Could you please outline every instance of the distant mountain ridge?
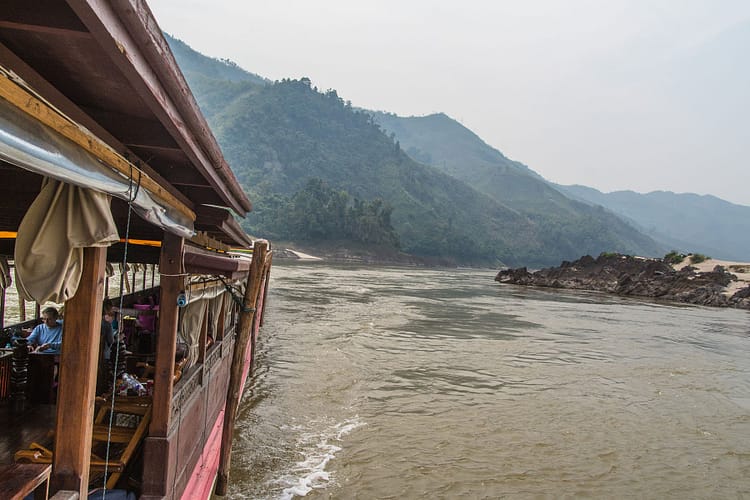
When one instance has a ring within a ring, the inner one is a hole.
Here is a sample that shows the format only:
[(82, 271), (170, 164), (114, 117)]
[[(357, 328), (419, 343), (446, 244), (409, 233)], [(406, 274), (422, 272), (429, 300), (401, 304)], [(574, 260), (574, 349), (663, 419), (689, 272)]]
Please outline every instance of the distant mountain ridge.
[(524, 164), (509, 159), (483, 141), (474, 133), (456, 121), (442, 113), (418, 117), (401, 117), (390, 113), (374, 112), (375, 120), (389, 133), (393, 134), (407, 153), (412, 157), (467, 183), (475, 189), (535, 220), (548, 231), (558, 231), (562, 228), (561, 237), (567, 237), (580, 242), (587, 237), (582, 228), (592, 229), (603, 235), (609, 235), (610, 241), (619, 241), (611, 247), (626, 247), (632, 253), (654, 256), (663, 254), (665, 247), (657, 243), (611, 212), (599, 209), (579, 200), (572, 199)]
[(589, 203), (602, 206), (632, 221), (648, 235), (670, 247), (685, 252), (697, 252), (706, 254), (715, 258), (748, 262), (750, 258), (750, 207), (731, 203), (711, 195), (700, 195), (689, 193), (678, 194), (666, 191), (656, 191), (645, 194), (636, 193), (632, 191), (617, 191), (605, 194), (593, 188), (577, 185), (557, 187), (571, 196)]
[(499, 166), (504, 169), (516, 171), (521, 174), (543, 179), (538, 174), (520, 162), (510, 160), (499, 151), (484, 142), (473, 132), (443, 113), (439, 113), (416, 117), (401, 117), (392, 113), (372, 112), (376, 120), (387, 132), (394, 133), (408, 154), (423, 163), (436, 166), (438, 162), (444, 162), (444, 171), (457, 177), (462, 164), (471, 163), (474, 171), (482, 171)]
[(459, 123), (442, 113), (420, 117), (400, 117), (392, 114), (378, 112), (373, 114), (379, 123), (399, 140), (406, 151), (416, 159), (432, 165), (515, 208), (531, 212), (542, 211), (546, 212), (580, 210), (576, 202), (588, 204), (592, 208), (601, 207), (623, 219), (659, 244), (659, 248), (646, 255), (657, 255), (665, 249), (704, 253), (720, 259), (750, 261), (750, 207), (733, 204), (710, 195), (678, 194), (663, 191), (641, 194), (630, 191), (619, 191), (607, 194), (584, 186), (563, 186), (548, 182), (523, 164), (508, 159)]
[[(365, 200), (383, 199), (404, 251), (417, 255), (452, 259), (459, 263), (526, 265), (550, 265), (588, 253), (597, 255), (605, 250), (654, 255), (662, 251), (658, 244), (604, 209), (568, 199), (522, 164), (510, 161), (464, 128), (451, 135), (452, 124), (444, 114), (436, 119), (447, 128), (445, 134), (461, 138), (467, 144), (480, 144), (469, 163), (438, 149), (417, 148), (431, 155), (434, 161), (421, 164), (405, 153), (410, 141), (388, 136), (370, 113), (354, 109), (333, 91), (321, 92), (306, 78), (271, 83), (223, 61), (203, 56), (170, 39), (175, 55), (234, 172), (254, 201), (255, 210), (244, 223), (246, 230), (269, 238), (283, 234), (285, 221), (300, 213), (285, 212), (310, 179), (318, 179), (347, 196)], [(493, 179), (491, 189), (480, 182), (483, 177)], [(437, 166), (453, 167), (449, 172)]]

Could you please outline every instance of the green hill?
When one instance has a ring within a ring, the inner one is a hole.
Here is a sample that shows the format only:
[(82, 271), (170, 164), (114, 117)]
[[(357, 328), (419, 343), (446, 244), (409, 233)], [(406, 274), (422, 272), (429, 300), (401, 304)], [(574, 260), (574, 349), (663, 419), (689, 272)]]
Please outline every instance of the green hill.
[[(366, 242), (375, 233), (375, 240), (399, 244), (402, 250), (416, 255), (451, 259), (459, 263), (523, 265), (545, 265), (604, 251), (643, 253), (653, 242), (634, 231), (625, 238), (618, 230), (623, 223), (601, 208), (574, 213), (559, 209), (549, 211), (539, 198), (554, 196), (562, 202), (567, 199), (558, 192), (536, 183), (534, 174), (519, 164), (508, 165), (505, 177), (517, 177), (518, 182), (506, 190), (505, 199), (431, 166), (418, 163), (403, 151), (398, 140), (384, 132), (369, 112), (358, 110), (342, 100), (335, 91), (319, 92), (307, 78), (270, 83), (233, 72), (231, 78), (222, 79), (227, 63), (182, 49), (174, 53), (187, 79), (233, 170), (254, 201), (254, 211), (244, 223), (247, 230), (262, 237), (292, 239), (354, 238)], [(342, 225), (353, 225), (342, 233), (323, 220), (340, 220)], [(388, 237), (390, 224), (395, 231), (395, 238)], [(324, 201), (311, 202), (318, 196)]]
[(443, 113), (420, 117), (402, 117), (386, 113), (373, 113), (375, 120), (389, 133), (393, 134), (407, 153), (414, 158), (465, 182), (472, 187), (533, 220), (547, 232), (551, 233), (547, 241), (563, 240), (573, 246), (578, 242), (583, 253), (597, 254), (596, 249), (651, 256), (662, 254), (665, 248), (611, 212), (570, 198), (522, 163), (511, 160), (484, 142), (475, 134)]
[(460, 181), (413, 161), (374, 124), (369, 113), (354, 110), (333, 91), (319, 93), (306, 79), (282, 81), (262, 88), (251, 88), (220, 107), (208, 111), (209, 120), (224, 151), (238, 178), (255, 200), (256, 212), (248, 217), (248, 229), (258, 234), (294, 239), (295, 234), (285, 234), (279, 216), (272, 207), (281, 205), (305, 188), (311, 179), (321, 179), (329, 186), (359, 200), (383, 199), (393, 209), (391, 218), (404, 251), (424, 256), (455, 258), (458, 262), (519, 262), (526, 254), (537, 260), (544, 257), (544, 248), (532, 223), (512, 210), (476, 192)]

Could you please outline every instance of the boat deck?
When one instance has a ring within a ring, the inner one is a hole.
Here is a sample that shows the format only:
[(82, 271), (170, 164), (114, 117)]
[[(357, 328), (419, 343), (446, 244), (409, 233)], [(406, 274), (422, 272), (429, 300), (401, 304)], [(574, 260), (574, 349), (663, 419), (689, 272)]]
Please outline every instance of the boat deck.
[(18, 412), (13, 410), (10, 400), (0, 401), (0, 427), (3, 431), (0, 435), (0, 464), (12, 464), (14, 453), (20, 449), (27, 448), (33, 442), (43, 444), (50, 439), (50, 432), (55, 428), (56, 410), (56, 405), (48, 404), (41, 404), (31, 405), (23, 411)]

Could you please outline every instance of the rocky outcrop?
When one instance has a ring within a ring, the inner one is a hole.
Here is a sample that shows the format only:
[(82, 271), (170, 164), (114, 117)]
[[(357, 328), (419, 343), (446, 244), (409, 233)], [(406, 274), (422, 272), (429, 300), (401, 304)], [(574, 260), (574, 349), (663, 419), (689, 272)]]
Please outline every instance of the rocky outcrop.
[(603, 254), (595, 259), (590, 256), (585, 256), (573, 262), (564, 261), (559, 267), (542, 269), (531, 273), (525, 268), (503, 270), (497, 274), (495, 280), (502, 283), (572, 289), (600, 291), (624, 295), (657, 298), (665, 300), (702, 305), (750, 309), (750, 285), (732, 294), (726, 293), (727, 286), (737, 280), (736, 276), (720, 266), (716, 266), (711, 272), (701, 272), (693, 267), (688, 266), (676, 271), (672, 266), (660, 259), (651, 259), (615, 254)]

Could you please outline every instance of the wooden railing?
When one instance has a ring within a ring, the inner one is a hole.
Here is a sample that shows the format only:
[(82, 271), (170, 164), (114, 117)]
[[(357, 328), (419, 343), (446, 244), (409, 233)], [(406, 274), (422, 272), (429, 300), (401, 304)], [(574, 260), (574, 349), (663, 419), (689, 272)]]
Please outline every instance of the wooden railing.
[(232, 354), (236, 336), (235, 325), (232, 325), (225, 330), (222, 340), (216, 341), (211, 347), (207, 354), (206, 359), (204, 363), (195, 365), (189, 368), (175, 385), (173, 392), (171, 411), (171, 421), (176, 424), (177, 416), (191, 399), (195, 393), (201, 389), (206, 378), (205, 374), (209, 373), (217, 362)]

